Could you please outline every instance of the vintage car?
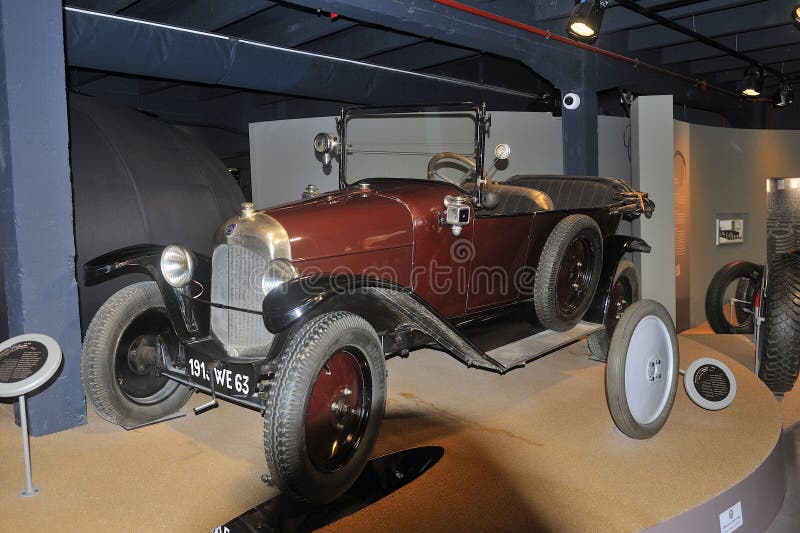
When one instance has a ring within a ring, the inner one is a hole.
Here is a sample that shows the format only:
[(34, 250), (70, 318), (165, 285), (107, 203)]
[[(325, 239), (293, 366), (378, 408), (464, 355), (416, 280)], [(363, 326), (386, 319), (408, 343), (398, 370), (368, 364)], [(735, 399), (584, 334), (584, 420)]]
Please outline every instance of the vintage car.
[[(211, 258), (178, 245), (143, 244), (110, 252), (84, 265), (87, 285), (136, 272), (152, 279), (122, 288), (98, 311), (86, 333), (82, 358), (82, 376), (88, 400), (101, 416), (128, 429), (167, 418), (180, 409), (194, 390), (209, 394), (212, 400), (194, 410), (199, 414), (225, 400), (262, 412), (269, 481), (285, 492), (309, 503), (330, 502), (351, 486), (365, 466), (377, 436), (384, 411), (387, 381), (386, 358), (426, 347), (446, 352), (468, 366), (501, 374), (587, 336), (595, 358), (608, 361), (606, 385), (612, 419), (623, 433), (638, 440), (652, 436), (663, 427), (674, 401), (678, 372), (678, 352), (674, 326), (663, 305), (638, 300), (638, 276), (626, 253), (651, 251), (642, 239), (616, 234), (620, 220), (652, 215), (654, 203), (621, 180), (597, 177), (517, 175), (502, 183), (493, 181), (494, 169), (511, 155), (508, 145), (498, 145), (492, 164), (484, 164), (485, 140), (492, 119), (483, 107), (458, 104), (445, 107), (346, 108), (336, 120), (337, 134), (321, 133), (314, 140), (315, 155), (328, 169), (338, 161), (339, 189), (286, 204), (259, 211), (250, 203), (215, 232)], [(355, 120), (417, 118), (430, 115), (467, 120), (469, 139), (460, 151), (431, 151), (418, 142), (393, 146), (371, 142), (372, 133), (353, 141), (347, 136)], [(399, 177), (359, 177), (350, 160), (359, 153), (379, 158), (409, 155), (428, 164)]]

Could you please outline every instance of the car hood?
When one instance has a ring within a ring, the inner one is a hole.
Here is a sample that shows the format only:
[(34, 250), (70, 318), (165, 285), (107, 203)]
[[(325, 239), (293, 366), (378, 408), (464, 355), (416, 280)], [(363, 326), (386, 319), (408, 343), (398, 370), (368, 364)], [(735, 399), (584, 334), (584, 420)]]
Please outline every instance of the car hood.
[(413, 242), (413, 230), (411, 213), (405, 203), (374, 188), (367, 190), (348, 188), (298, 202), (276, 207), (265, 211), (284, 227), (289, 237), (293, 261), (302, 261), (410, 246)]

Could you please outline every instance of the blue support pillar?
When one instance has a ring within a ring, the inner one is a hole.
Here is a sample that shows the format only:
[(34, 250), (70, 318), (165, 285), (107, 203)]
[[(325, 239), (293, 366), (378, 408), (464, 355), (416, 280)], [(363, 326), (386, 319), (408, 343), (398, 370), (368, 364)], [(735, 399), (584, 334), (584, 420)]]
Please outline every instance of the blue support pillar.
[(61, 345), (65, 363), (57, 379), (43, 390), (29, 398), (28, 407), (31, 435), (43, 435), (86, 423), (86, 406), (80, 379), (80, 358), (81, 344), (78, 299), (74, 260), (75, 255), (72, 194), (70, 176), (63, 31), (62, 4), (60, 0), (0, 0), (0, 143), (0, 240), (3, 244), (3, 263), (9, 336), (36, 332), (53, 336)]
[(596, 176), (598, 172), (598, 102), (595, 87), (596, 57), (584, 51), (581, 63), (582, 67), (579, 75), (576, 80), (565, 81), (557, 84), (561, 91), (563, 104), (563, 97), (569, 93), (577, 94), (580, 100), (580, 105), (575, 109), (569, 109), (563, 106), (562, 117), (563, 161), (564, 175), (585, 175)]

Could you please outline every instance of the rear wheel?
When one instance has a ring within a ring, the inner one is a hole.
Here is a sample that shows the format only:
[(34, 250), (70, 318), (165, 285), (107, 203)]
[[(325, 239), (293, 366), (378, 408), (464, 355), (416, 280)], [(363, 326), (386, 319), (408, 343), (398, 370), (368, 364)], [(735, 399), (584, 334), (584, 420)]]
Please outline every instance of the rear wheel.
[[(709, 324), (715, 333), (725, 334), (734, 333), (752, 333), (754, 329), (754, 297), (760, 285), (763, 272), (763, 266), (745, 261), (734, 261), (724, 266), (714, 275), (707, 289), (705, 305), (706, 316)], [(733, 301), (733, 308), (729, 305)]]
[(174, 413), (184, 405), (192, 391), (160, 374), (159, 370), (163, 356), (174, 358), (182, 348), (173, 330), (160, 292), (155, 282), (149, 281), (130, 285), (113, 294), (97, 312), (86, 331), (81, 358), (81, 375), (87, 398), (97, 413), (106, 420), (125, 427), (131, 427), (149, 423)]
[(547, 239), (541, 254), (534, 281), (534, 304), (538, 320), (547, 328), (556, 331), (565, 331), (573, 327), (582, 319), (593, 299), (599, 280), (600, 271), (602, 266), (602, 236), (597, 224), (590, 216), (576, 214), (565, 217), (555, 227)]
[(638, 272), (634, 263), (628, 260), (624, 260), (619, 263), (609, 295), (609, 302), (604, 321), (605, 328), (588, 336), (587, 341), (593, 359), (603, 362), (607, 360), (610, 338), (613, 334), (618, 322), (626, 308), (640, 299), (640, 286)]
[(800, 256), (796, 253), (782, 253), (776, 255), (770, 263), (764, 297), (761, 303), (764, 320), (759, 333), (758, 375), (773, 392), (779, 394), (791, 391), (797, 379), (800, 368)]
[(314, 318), (298, 330), (279, 356), (282, 362), (269, 388), (265, 413), (264, 442), (266, 459), (274, 486), (299, 500), (316, 504), (327, 503), (344, 493), (357, 479), (367, 462), (377, 436), (385, 407), (385, 361), (378, 337), (374, 330), (364, 319), (346, 312), (333, 312)]
[(636, 439), (646, 439), (655, 435), (665, 424), (674, 403), (678, 383), (679, 357), (677, 338), (674, 324), (667, 310), (660, 304), (651, 300), (642, 300), (631, 305), (623, 314), (611, 339), (606, 370), (606, 392), (609, 409), (615, 424), (623, 434)]

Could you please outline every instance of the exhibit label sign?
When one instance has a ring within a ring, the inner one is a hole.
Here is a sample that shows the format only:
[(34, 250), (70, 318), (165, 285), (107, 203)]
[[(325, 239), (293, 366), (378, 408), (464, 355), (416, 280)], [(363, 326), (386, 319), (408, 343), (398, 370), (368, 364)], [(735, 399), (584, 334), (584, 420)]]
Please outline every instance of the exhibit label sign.
[(721, 533), (731, 533), (743, 526), (743, 519), (741, 501), (738, 501), (735, 505), (721, 513), (719, 516), (720, 530)]
[(723, 409), (732, 403), (736, 394), (736, 380), (730, 369), (721, 361), (711, 358), (700, 358), (689, 365), (684, 376), (684, 384), (687, 394), (697, 405), (709, 410), (718, 410)]

